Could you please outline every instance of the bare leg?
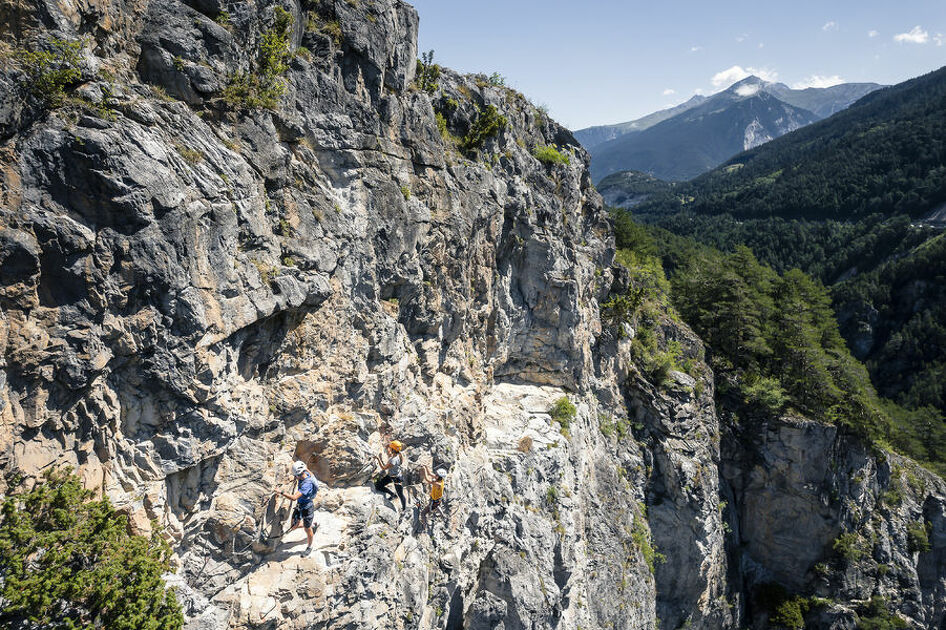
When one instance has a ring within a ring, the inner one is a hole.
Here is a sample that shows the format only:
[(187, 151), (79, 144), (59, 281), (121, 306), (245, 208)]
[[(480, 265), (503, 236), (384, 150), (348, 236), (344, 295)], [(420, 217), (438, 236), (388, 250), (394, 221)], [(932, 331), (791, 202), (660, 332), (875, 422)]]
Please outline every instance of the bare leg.
[(306, 527), (305, 530), (308, 542), (307, 547), (310, 548), (312, 547), (314, 535), (314, 529), (310, 527)]

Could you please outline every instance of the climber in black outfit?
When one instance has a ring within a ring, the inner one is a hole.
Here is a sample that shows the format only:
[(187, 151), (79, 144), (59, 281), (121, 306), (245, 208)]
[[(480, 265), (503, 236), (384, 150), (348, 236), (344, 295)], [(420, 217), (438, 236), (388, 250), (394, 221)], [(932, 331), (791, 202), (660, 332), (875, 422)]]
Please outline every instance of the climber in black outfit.
[[(385, 462), (381, 454), (377, 456), (377, 460), (382, 470), (382, 475), (375, 483), (375, 488), (386, 495), (391, 501), (396, 495), (400, 500), (403, 512), (406, 508), (406, 500), (404, 495), (402, 474), (403, 460), (401, 453), (404, 445), (395, 439), (387, 447), (388, 462)], [(393, 482), (395, 492), (387, 487)]]

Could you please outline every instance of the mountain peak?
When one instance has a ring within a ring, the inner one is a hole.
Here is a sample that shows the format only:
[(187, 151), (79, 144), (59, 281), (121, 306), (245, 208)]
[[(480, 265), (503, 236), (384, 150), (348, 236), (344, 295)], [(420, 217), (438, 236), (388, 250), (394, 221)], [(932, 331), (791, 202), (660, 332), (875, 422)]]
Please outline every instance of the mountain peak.
[(734, 94), (740, 97), (746, 97), (754, 95), (771, 83), (760, 78), (754, 75), (751, 75), (731, 85), (725, 92)]
[[(834, 114), (880, 86), (869, 83), (846, 83), (829, 88), (811, 88), (804, 90), (793, 89), (783, 83), (768, 81), (756, 75), (749, 75), (721, 91), (707, 96), (696, 94), (686, 102), (628, 122), (576, 130), (575, 136), (592, 155), (592, 173), (599, 178), (603, 173), (633, 169), (647, 171), (651, 167), (629, 163), (617, 164), (610, 168), (600, 170), (601, 154), (611, 152), (605, 145), (647, 130), (666, 121), (681, 117), (680, 121), (693, 119), (693, 112), (707, 113), (700, 109), (705, 103), (712, 111), (720, 112), (736, 105), (757, 103), (771, 107), (779, 107), (774, 101), (805, 111), (801, 116), (807, 119), (811, 115), (817, 120)], [(665, 179), (678, 179), (664, 173)]]
[(766, 81), (755, 75), (750, 75), (733, 84), (729, 89), (744, 85), (752, 85), (757, 84), (764, 85), (770, 82)]

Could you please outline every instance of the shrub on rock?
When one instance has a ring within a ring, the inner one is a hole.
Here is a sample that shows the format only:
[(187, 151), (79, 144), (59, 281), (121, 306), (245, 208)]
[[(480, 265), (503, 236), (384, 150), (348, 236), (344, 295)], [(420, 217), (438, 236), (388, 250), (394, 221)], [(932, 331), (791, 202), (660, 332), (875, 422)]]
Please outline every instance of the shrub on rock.
[(112, 630), (179, 630), (183, 625), (183, 617), (174, 593), (167, 589), (161, 575), (170, 570), (171, 548), (156, 532), (149, 537), (129, 534), (127, 516), (115, 511), (107, 499), (94, 500), (94, 492), (83, 488), (81, 481), (70, 470), (46, 472), (43, 481), (26, 492), (11, 492), (3, 501), (0, 511), (0, 627), (27, 625), (48, 628), (73, 628), (100, 627)]

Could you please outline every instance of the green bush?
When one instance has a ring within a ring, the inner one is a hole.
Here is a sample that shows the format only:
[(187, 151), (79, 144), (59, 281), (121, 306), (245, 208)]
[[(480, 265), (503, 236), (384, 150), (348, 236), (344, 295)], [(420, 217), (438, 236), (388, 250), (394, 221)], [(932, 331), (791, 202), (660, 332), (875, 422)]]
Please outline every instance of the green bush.
[[(647, 252), (652, 251), (653, 242), (639, 234), (625, 234), (625, 238), (636, 240), (636, 249), (620, 249), (614, 260), (626, 269), (628, 282), (625, 292), (610, 295), (606, 301), (600, 304), (602, 319), (617, 327), (618, 338), (624, 338), (626, 334), (623, 323), (629, 323), (636, 334), (631, 342), (631, 355), (638, 369), (656, 385), (661, 386), (668, 382), (671, 371), (696, 372), (696, 358), (686, 356), (679, 341), (665, 338), (662, 322), (678, 320), (669, 303), (671, 287), (664, 274), (660, 259)], [(615, 225), (621, 225), (621, 219)]]
[(644, 359), (644, 368), (650, 380), (655, 384), (659, 386), (663, 385), (669, 380), (670, 372), (676, 370), (677, 367), (674, 354), (669, 351), (659, 351)]
[(259, 73), (267, 77), (276, 77), (288, 70), (288, 60), (291, 55), (289, 37), (293, 22), (293, 15), (281, 7), (275, 6), (275, 24), (265, 32), (260, 42), (259, 57)]
[(469, 132), (461, 139), (459, 147), (464, 153), (471, 154), (480, 149), (488, 138), (495, 136), (508, 124), (507, 118), (499, 113), (496, 107), (492, 105), (488, 105), (485, 110), (478, 108), (478, 116), (471, 126)]
[(791, 630), (803, 630), (805, 626), (804, 613), (808, 611), (809, 607), (809, 603), (807, 599), (800, 597), (795, 597), (781, 602), (776, 608), (770, 620), (774, 626)]
[(254, 108), (274, 109), (278, 107), (279, 101), (286, 89), (286, 84), (282, 76), (289, 68), (288, 62), (292, 55), (289, 37), (293, 23), (293, 15), (278, 5), (275, 9), (275, 20), (273, 26), (264, 33), (260, 41), (255, 70), (249, 73), (236, 73), (231, 76), (229, 83), (224, 92), (224, 100), (233, 105)]
[(47, 472), (42, 482), (25, 492), (12, 491), (4, 500), (0, 512), (0, 575), (3, 579), (0, 594), (0, 618), (8, 620), (27, 618), (33, 627), (56, 628), (107, 628), (111, 630), (177, 630), (183, 626), (183, 617), (173, 592), (167, 590), (161, 576), (170, 570), (171, 549), (156, 533), (149, 537), (129, 535), (127, 517), (114, 511), (107, 499), (94, 500), (94, 492), (84, 489), (78, 477), (68, 470)]
[(759, 407), (770, 413), (776, 413), (781, 410), (788, 400), (787, 396), (778, 379), (773, 377), (756, 377), (749, 383), (741, 388), (747, 404)]
[(639, 254), (633, 250), (622, 249), (616, 254), (615, 261), (627, 269), (629, 282), (626, 292), (609, 295), (608, 300), (600, 305), (602, 316), (613, 323), (630, 322), (638, 328), (638, 333), (645, 345), (652, 346), (652, 351), (656, 351), (656, 339), (649, 339), (653, 337), (651, 329), (656, 323), (657, 314), (666, 308), (670, 286), (665, 277), (659, 259), (645, 254)]
[(26, 75), (27, 87), (34, 96), (44, 101), (47, 105), (55, 107), (63, 103), (66, 88), (78, 82), (82, 78), (79, 67), (82, 42), (55, 38), (50, 41), (50, 49), (33, 51), (19, 50), (15, 55)]
[(656, 386), (663, 387), (671, 381), (670, 376), (671, 371), (682, 371), (681, 359), (683, 354), (678, 342), (666, 342), (666, 349), (659, 349), (657, 335), (654, 330), (648, 327), (640, 326), (636, 336), (631, 343), (631, 355), (643, 374)]
[(552, 419), (560, 425), (562, 429), (567, 431), (570, 427), (571, 421), (575, 418), (577, 411), (575, 406), (566, 395), (557, 400), (548, 412)]
[(440, 112), (435, 112), (435, 119), (438, 130), (442, 138), (446, 140), (450, 137), (450, 133), (448, 129), (448, 125), (445, 116)]
[(498, 72), (493, 72), (488, 78), (488, 85), (495, 87), (505, 87), (506, 83), (506, 78)]
[(440, 135), (449, 148), (456, 148), (461, 144), (462, 139), (457, 137), (450, 131), (448, 122), (444, 112), (454, 111), (458, 106), (458, 102), (453, 99), (447, 99), (445, 103), (441, 103), (442, 109), (435, 111), (435, 121)]
[(906, 622), (891, 611), (886, 599), (881, 596), (874, 595), (869, 602), (860, 612), (857, 625), (858, 630), (894, 630), (908, 627)]
[(930, 551), (931, 547), (928, 535), (927, 527), (924, 522), (915, 522), (907, 525), (907, 530), (908, 548), (910, 552), (925, 552)]
[(568, 155), (559, 151), (554, 145), (539, 145), (534, 148), (533, 152), (533, 156), (541, 162), (545, 164), (563, 164), (567, 165), (571, 162)]
[(862, 543), (863, 543), (861, 536), (855, 532), (849, 532), (840, 534), (833, 544), (833, 548), (840, 556), (849, 561), (856, 561), (862, 558), (866, 553)]
[(422, 53), (421, 59), (417, 61), (415, 82), (418, 88), (422, 91), (429, 93), (435, 92), (439, 86), (438, 83), (441, 73), (441, 67), (433, 63), (434, 51), (431, 50), (426, 53)]
[(614, 436), (616, 429), (615, 424), (607, 414), (599, 414), (599, 429), (603, 436), (610, 439)]
[(635, 513), (631, 535), (632, 541), (641, 553), (651, 573), (655, 572), (656, 565), (665, 562), (666, 558), (664, 554), (660, 553), (652, 541), (651, 534), (646, 521), (646, 507), (642, 504), (638, 504), (639, 514)]

